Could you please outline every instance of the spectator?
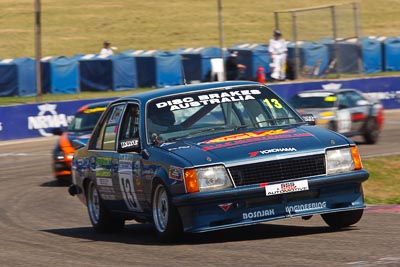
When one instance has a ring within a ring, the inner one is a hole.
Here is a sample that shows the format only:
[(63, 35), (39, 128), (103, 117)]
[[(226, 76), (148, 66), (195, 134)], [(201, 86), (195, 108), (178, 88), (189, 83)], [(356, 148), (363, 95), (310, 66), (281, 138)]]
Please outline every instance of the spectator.
[(282, 37), (282, 33), (277, 29), (273, 31), (273, 37), (269, 42), (269, 51), (272, 64), (271, 63), (272, 71), (271, 78), (275, 79), (276, 80), (285, 80), (286, 78), (286, 71), (287, 49), (286, 42)]
[(103, 47), (100, 52), (100, 56), (101, 55), (109, 56), (114, 54), (113, 51), (113, 47), (111, 47), (111, 43), (108, 41), (104, 41), (103, 46)]
[(228, 58), (225, 64), (226, 76), (227, 80), (238, 80), (240, 77), (240, 72), (247, 68), (246, 67), (246, 66), (242, 64), (237, 63), (237, 52), (232, 52)]

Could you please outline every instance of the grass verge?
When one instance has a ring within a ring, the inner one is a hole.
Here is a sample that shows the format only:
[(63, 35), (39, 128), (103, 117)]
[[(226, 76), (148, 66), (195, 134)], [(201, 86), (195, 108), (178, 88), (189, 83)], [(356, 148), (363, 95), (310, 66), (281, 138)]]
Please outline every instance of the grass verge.
[(400, 182), (400, 156), (398, 155), (396, 156), (382, 157), (367, 159), (363, 160), (364, 168), (370, 172), (370, 176), (367, 182), (364, 183), (363, 188), (364, 186), (365, 202), (368, 204), (400, 204), (400, 192), (399, 188)]

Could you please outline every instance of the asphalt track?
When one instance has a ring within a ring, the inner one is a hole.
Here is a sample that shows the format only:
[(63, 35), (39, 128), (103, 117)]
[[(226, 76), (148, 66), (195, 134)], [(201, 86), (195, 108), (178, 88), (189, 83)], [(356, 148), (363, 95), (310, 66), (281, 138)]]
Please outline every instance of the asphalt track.
[[(194, 235), (186, 235), (181, 243), (163, 244), (157, 241), (150, 225), (130, 223), (122, 233), (109, 235), (96, 233), (92, 230), (85, 208), (77, 199), (68, 195), (66, 187), (58, 186), (53, 180), (50, 165), (52, 147), (56, 141), (56, 137), (0, 142), (0, 266), (179, 266), (342, 266), (355, 267), (378, 266), (400, 266), (400, 206), (368, 206), (360, 223), (341, 231), (334, 231), (328, 228), (318, 215), (307, 221), (299, 219), (289, 219), (247, 227)], [(362, 158), (400, 153), (400, 111), (388, 111), (386, 115), (385, 128), (378, 145), (367, 145), (357, 138)]]

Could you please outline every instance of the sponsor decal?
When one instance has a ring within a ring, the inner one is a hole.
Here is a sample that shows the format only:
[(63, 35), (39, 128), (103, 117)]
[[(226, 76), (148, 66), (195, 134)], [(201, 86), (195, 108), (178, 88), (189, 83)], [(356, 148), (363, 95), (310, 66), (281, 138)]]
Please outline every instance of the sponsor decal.
[(169, 171), (169, 178), (172, 179), (182, 181), (183, 179), (183, 169), (178, 167), (172, 166), (170, 166)]
[(213, 139), (200, 143), (203, 144), (209, 144), (226, 142), (233, 141), (241, 140), (259, 137), (263, 137), (265, 136), (282, 134), (291, 132), (295, 132), (295, 130), (288, 130), (279, 129), (275, 130), (262, 131), (252, 132), (248, 132), (230, 135)]
[(127, 148), (134, 147), (138, 147), (139, 143), (139, 140), (137, 139), (133, 139), (131, 140), (121, 141), (120, 144), (120, 146), (122, 149)]
[(342, 84), (340, 83), (330, 83), (322, 85), (322, 88), (328, 90), (336, 90), (341, 88), (342, 86)]
[(37, 106), (39, 111), (38, 116), (28, 116), (28, 130), (38, 130), (42, 136), (51, 136), (54, 134), (46, 132), (46, 129), (50, 128), (54, 128), (67, 127), (69, 122), (72, 120), (73, 116), (68, 116), (65, 114), (58, 114), (56, 110), (57, 106), (56, 104), (45, 104)]
[(316, 202), (304, 204), (294, 205), (290, 205), (286, 207), (286, 212), (290, 214), (290, 213), (294, 212), (307, 211), (321, 209), (326, 208), (326, 201), (322, 201), (324, 202)]
[(112, 180), (111, 178), (107, 178), (97, 177), (96, 179), (97, 185), (101, 186), (105, 186), (112, 187), (113, 185)]
[[(228, 141), (222, 143), (210, 144), (202, 148), (203, 151), (207, 151), (212, 150), (223, 148), (231, 148), (239, 146), (243, 146), (249, 144), (261, 142), (278, 140), (287, 139), (291, 139), (303, 137), (310, 137), (314, 135), (307, 133), (297, 133), (296, 130), (280, 130), (284, 132), (274, 134), (270, 134), (258, 135), (258, 132), (254, 132), (254, 137), (250, 136), (246, 138), (238, 140)], [(215, 139), (205, 142), (199, 144), (199, 145), (203, 144), (207, 144)], [(217, 140), (221, 140), (220, 138)]]
[(251, 212), (244, 213), (242, 214), (243, 220), (254, 219), (258, 219), (266, 217), (273, 216), (275, 215), (275, 210), (273, 209), (266, 209), (264, 210), (263, 210)]
[(191, 148), (191, 146), (179, 146), (177, 147), (169, 148), (168, 151), (173, 151), (178, 150)]
[(111, 158), (99, 157), (95, 159), (95, 168), (96, 176), (99, 177), (111, 177), (111, 171), (110, 167), (111, 167)]
[(96, 107), (98, 108), (93, 108), (84, 110), (83, 113), (88, 114), (92, 113), (101, 112), (105, 111), (106, 107)]
[(288, 152), (295, 152), (298, 150), (292, 147), (286, 148), (288, 147), (284, 147), (282, 148), (275, 148), (263, 150), (251, 152), (249, 152), (250, 157), (254, 157), (258, 155), (265, 155), (273, 153)]
[(225, 212), (227, 212), (230, 208), (232, 205), (232, 203), (228, 203), (224, 204), (219, 204), (218, 206)]
[(143, 210), (139, 202), (137, 197), (133, 175), (133, 170), (132, 161), (129, 159), (124, 159), (124, 157), (120, 157), (119, 161), (118, 176), (119, 180), (120, 188), (123, 198), (128, 210), (133, 211), (143, 211)]
[(210, 105), (230, 102), (234, 102), (250, 100), (254, 100), (256, 98), (252, 95), (260, 95), (262, 91), (255, 89), (253, 90), (246, 90), (230, 91), (218, 92), (209, 94), (190, 96), (182, 98), (178, 98), (156, 103), (156, 107), (160, 109), (168, 107), (171, 111), (194, 107)]
[(299, 181), (289, 182), (277, 184), (266, 185), (265, 188), (266, 196), (276, 195), (288, 193), (301, 191), (305, 191), (309, 189), (308, 182), (307, 180), (301, 180)]

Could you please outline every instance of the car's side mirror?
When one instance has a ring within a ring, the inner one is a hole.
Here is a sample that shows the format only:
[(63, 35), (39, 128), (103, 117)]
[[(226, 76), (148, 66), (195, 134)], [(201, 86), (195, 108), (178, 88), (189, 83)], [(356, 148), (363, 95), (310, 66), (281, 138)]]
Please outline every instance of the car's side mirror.
[(303, 114), (302, 117), (305, 122), (310, 125), (314, 125), (312, 126), (316, 125), (316, 123), (315, 118), (313, 114)]
[(133, 138), (131, 139), (127, 139), (119, 141), (118, 146), (118, 151), (119, 153), (123, 153), (134, 152), (139, 153), (141, 150), (139, 138)]

